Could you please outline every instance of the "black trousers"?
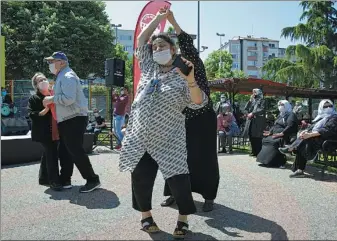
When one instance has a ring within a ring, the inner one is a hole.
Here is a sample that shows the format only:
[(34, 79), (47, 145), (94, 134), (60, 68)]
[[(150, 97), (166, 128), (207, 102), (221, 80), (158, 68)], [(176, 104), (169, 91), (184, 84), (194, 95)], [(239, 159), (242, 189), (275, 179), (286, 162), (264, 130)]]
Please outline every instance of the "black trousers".
[(255, 156), (257, 156), (261, 150), (262, 148), (262, 138), (257, 137), (253, 137), (249, 136), (250, 144), (251, 142), (252, 154)]
[[(54, 141), (46, 143), (40, 143), (44, 146), (44, 151), (41, 157), (41, 161), (39, 174), (39, 178), (40, 182), (48, 183), (53, 182), (62, 184), (67, 182), (71, 182), (71, 177), (73, 173), (74, 165), (69, 154), (64, 145), (61, 141)], [(61, 170), (59, 173), (59, 167), (58, 160), (60, 160), (60, 164)], [(57, 172), (57, 177), (55, 176)]]
[(293, 165), (293, 171), (299, 170), (297, 169), (303, 170), (305, 169), (307, 162), (307, 157), (310, 156), (306, 147), (306, 146), (309, 141), (307, 140), (303, 140), (298, 146), (296, 150), (296, 156), (295, 161)]
[(99, 176), (95, 174), (91, 164), (88, 156), (85, 152), (83, 146), (83, 141), (88, 119), (86, 116), (78, 116), (68, 120), (58, 123), (59, 133), (61, 141), (64, 145), (64, 151), (65, 155), (69, 155), (72, 161), (69, 161), (66, 165), (65, 170), (61, 173), (65, 176), (69, 175), (70, 171), (72, 172), (73, 163), (75, 164), (84, 179), (85, 179), (89, 182), (94, 182), (99, 181)]
[(54, 183), (60, 184), (59, 168), (58, 159), (58, 141), (49, 141), (51, 142), (47, 142), (41, 143), (44, 149), (44, 151), (42, 155), (41, 160), (39, 175), (39, 179), (45, 181), (45, 182)]
[[(146, 152), (134, 170), (131, 175), (132, 187), (132, 198), (133, 208), (138, 211), (142, 212), (146, 212), (152, 210), (152, 198), (153, 188), (158, 169), (158, 165), (154, 159)], [(193, 199), (191, 189), (190, 179), (188, 174), (183, 174), (181, 175), (174, 176), (166, 180), (175, 199), (179, 210), (179, 214), (183, 215), (187, 215), (192, 214), (196, 212), (196, 208)]]

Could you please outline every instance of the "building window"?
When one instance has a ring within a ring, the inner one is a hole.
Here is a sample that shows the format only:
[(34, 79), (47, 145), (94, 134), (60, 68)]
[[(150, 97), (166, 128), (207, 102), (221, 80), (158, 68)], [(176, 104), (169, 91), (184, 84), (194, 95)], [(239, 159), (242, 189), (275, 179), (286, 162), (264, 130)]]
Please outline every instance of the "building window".
[(118, 36), (119, 38), (119, 40), (130, 40), (128, 41), (132, 40), (132, 36), (130, 35), (122, 35)]
[(256, 66), (257, 62), (258, 61), (248, 61), (248, 66)]
[(269, 44), (270, 49), (271, 48), (275, 48), (275, 44)]
[(239, 63), (233, 63), (232, 65), (232, 69), (239, 69)]
[(232, 57), (235, 61), (237, 58), (237, 54), (232, 54)]
[(248, 70), (247, 73), (249, 76), (258, 76), (258, 71), (250, 70)]
[(231, 47), (231, 52), (238, 52), (240, 49), (240, 45), (238, 44), (232, 44)]
[(131, 52), (133, 51), (133, 46), (124, 46), (124, 51)]
[(249, 51), (248, 52), (248, 56), (257, 56), (258, 55), (257, 52)]
[(257, 43), (253, 41), (248, 41), (247, 44), (248, 47), (256, 47), (257, 45)]

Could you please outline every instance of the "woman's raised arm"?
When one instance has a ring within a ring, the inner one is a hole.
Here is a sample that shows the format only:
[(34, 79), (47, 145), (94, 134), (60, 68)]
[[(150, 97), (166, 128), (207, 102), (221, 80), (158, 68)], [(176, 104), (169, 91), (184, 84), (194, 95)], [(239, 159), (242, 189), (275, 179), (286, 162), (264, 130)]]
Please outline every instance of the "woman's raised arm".
[(199, 59), (199, 55), (198, 51), (195, 47), (193, 42), (193, 38), (188, 34), (183, 31), (175, 19), (173, 14), (172, 11), (168, 10), (167, 20), (169, 21), (174, 28), (178, 38), (179, 45), (182, 55), (186, 58), (190, 60), (195, 64), (198, 59)]
[(139, 35), (137, 38), (137, 43), (139, 48), (140, 47), (146, 44), (147, 44), (148, 41), (161, 21), (167, 17), (168, 13), (168, 9), (166, 6), (165, 8), (161, 8), (155, 17), (143, 30)]

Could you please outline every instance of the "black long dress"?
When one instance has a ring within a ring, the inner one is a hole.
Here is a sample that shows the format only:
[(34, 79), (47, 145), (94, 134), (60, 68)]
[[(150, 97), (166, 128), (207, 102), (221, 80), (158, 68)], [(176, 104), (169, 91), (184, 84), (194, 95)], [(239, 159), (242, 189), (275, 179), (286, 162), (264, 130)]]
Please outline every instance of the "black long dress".
[[(273, 167), (279, 167), (285, 165), (286, 161), (285, 155), (279, 152), (278, 148), (283, 144), (288, 144), (293, 136), (296, 136), (298, 129), (298, 123), (297, 118), (295, 114), (291, 112), (285, 114), (285, 116), (279, 116), (276, 120), (273, 126), (270, 131), (270, 135), (262, 139), (262, 148), (260, 152), (257, 157), (257, 161), (268, 166)], [(272, 134), (283, 133), (285, 136), (278, 138), (273, 139)]]
[[(191, 187), (192, 191), (201, 194), (205, 200), (214, 200), (216, 197), (220, 178), (219, 173), (217, 150), (217, 121), (215, 112), (211, 100), (207, 106), (198, 110), (194, 110), (187, 108), (183, 111), (186, 117), (186, 136), (188, 157), (187, 158), (190, 173)], [(182, 31), (178, 36), (179, 46), (183, 57), (190, 61), (194, 64), (195, 72), (195, 78), (199, 87), (208, 97), (210, 99), (210, 92), (206, 75), (205, 68), (197, 50), (193, 44), (193, 40), (190, 35)], [(170, 196), (171, 192), (167, 183), (165, 183), (164, 194), (166, 196)]]
[(264, 130), (266, 126), (265, 109), (265, 101), (263, 98), (259, 97), (252, 101), (248, 101), (245, 107), (245, 110), (249, 112), (247, 113), (251, 113), (255, 116), (251, 119), (247, 118), (244, 131), (243, 134), (244, 137), (249, 137), (250, 143), (251, 143), (252, 153), (256, 157), (261, 150), (262, 144), (263, 130)]

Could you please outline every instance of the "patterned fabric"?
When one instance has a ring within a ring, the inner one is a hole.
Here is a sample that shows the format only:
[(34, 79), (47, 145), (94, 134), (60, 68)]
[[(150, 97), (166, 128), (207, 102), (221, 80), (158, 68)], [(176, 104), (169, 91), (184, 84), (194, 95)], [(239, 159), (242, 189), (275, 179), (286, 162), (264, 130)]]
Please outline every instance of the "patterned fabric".
[[(195, 79), (200, 89), (203, 90), (206, 95), (210, 98), (210, 91), (207, 80), (205, 68), (202, 60), (200, 59), (198, 51), (194, 46), (192, 37), (188, 34), (183, 31), (178, 35), (178, 37), (179, 47), (181, 51), (183, 57), (190, 61), (194, 64), (195, 72)], [(203, 113), (212, 108), (212, 103), (213, 102), (209, 101), (209, 104), (205, 106), (206, 107), (200, 109), (196, 109), (186, 108), (184, 111), (187, 120), (199, 115)]]
[(136, 98), (132, 105), (129, 121), (124, 139), (123, 139), (119, 165), (121, 171), (133, 171), (146, 151), (147, 151), (158, 164), (159, 168), (165, 179), (181, 174), (188, 174), (185, 122), (185, 117), (182, 112), (187, 106), (192, 109), (196, 109), (201, 108), (207, 104), (209, 98), (204, 94), (202, 105), (197, 105), (191, 102), (189, 90), (187, 83), (174, 69), (166, 73), (160, 73), (159, 65), (154, 62), (152, 58), (152, 49), (150, 45), (145, 45), (140, 47), (136, 51), (136, 55), (139, 60), (141, 72), (141, 79), (137, 91), (137, 96), (140, 92), (145, 93), (143, 98)]

